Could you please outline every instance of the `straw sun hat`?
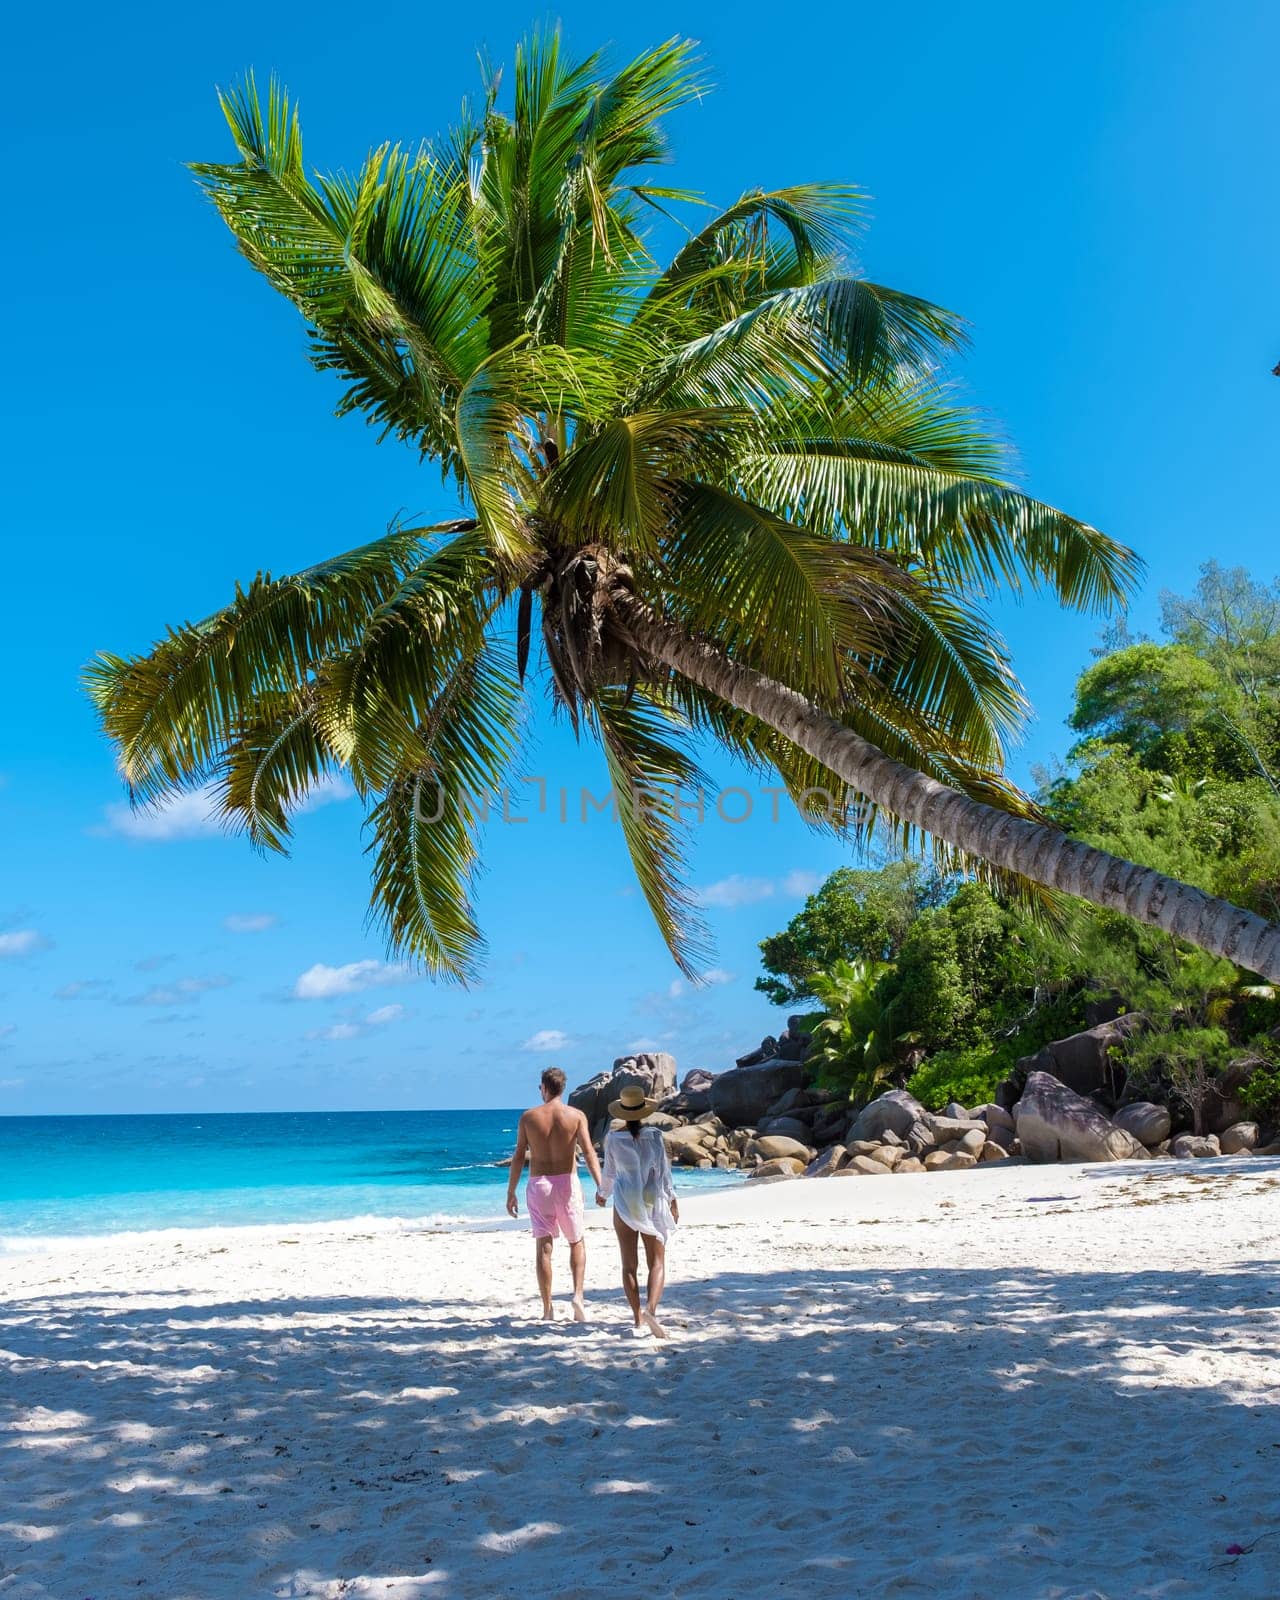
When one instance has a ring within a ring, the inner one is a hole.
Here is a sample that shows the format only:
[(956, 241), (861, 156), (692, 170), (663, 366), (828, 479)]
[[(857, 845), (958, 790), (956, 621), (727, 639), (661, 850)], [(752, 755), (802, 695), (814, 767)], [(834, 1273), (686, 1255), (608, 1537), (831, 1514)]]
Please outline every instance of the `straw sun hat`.
[(637, 1086), (629, 1086), (622, 1089), (618, 1098), (609, 1104), (609, 1113), (612, 1118), (627, 1121), (644, 1119), (657, 1110), (658, 1102), (647, 1098), (642, 1089)]

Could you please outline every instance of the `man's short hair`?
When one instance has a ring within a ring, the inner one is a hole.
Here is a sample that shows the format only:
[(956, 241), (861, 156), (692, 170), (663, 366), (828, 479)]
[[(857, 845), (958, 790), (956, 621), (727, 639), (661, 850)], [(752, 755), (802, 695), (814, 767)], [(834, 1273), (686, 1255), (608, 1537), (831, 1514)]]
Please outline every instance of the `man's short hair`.
[(541, 1073), (541, 1081), (542, 1087), (554, 1096), (562, 1095), (566, 1085), (566, 1077), (564, 1071), (557, 1067), (548, 1067)]

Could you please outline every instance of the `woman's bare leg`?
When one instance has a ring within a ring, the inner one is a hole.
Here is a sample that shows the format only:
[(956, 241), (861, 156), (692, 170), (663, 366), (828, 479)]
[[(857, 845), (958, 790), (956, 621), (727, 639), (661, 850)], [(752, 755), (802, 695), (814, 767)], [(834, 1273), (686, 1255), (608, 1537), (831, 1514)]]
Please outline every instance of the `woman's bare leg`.
[(638, 1281), (638, 1233), (621, 1220), (615, 1210), (614, 1225), (619, 1245), (622, 1267), (622, 1284), (628, 1304), (632, 1312), (635, 1326), (639, 1327), (641, 1322), (641, 1311)]
[(647, 1266), (647, 1303), (644, 1315), (644, 1320), (656, 1337), (666, 1337), (666, 1330), (656, 1316), (665, 1288), (665, 1246), (663, 1240), (645, 1233), (644, 1244)]

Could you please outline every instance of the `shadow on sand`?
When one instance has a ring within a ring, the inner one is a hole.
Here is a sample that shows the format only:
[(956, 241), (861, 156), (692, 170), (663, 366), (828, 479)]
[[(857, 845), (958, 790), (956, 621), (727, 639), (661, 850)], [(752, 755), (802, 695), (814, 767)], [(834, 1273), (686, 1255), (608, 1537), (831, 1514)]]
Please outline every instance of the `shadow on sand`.
[(910, 1266), (735, 1275), (679, 1285), (670, 1299), (674, 1338), (665, 1345), (627, 1339), (614, 1303), (584, 1330), (481, 1315), (461, 1302), (322, 1297), (198, 1304), (159, 1292), (128, 1298), (66, 1293), (0, 1308), (0, 1597), (64, 1600), (256, 1600), (260, 1596), (765, 1596), (1071, 1596), (1276, 1595), (1280, 1544), (1280, 1377), (1257, 1359), (1260, 1341), (1274, 1351), (1280, 1299), (1275, 1261), (1218, 1274), (1009, 1272)]

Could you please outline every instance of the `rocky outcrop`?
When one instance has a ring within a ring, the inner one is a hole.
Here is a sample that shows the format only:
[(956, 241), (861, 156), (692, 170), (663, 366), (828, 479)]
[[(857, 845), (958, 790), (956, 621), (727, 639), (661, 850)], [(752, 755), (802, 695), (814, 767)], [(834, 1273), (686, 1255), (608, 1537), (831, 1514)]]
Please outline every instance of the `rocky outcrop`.
[(891, 1090), (879, 1096), (862, 1109), (849, 1130), (849, 1138), (855, 1140), (879, 1140), (887, 1130), (905, 1139), (915, 1124), (920, 1123), (926, 1114), (923, 1106), (905, 1090)]
[(1116, 1112), (1112, 1120), (1114, 1124), (1130, 1134), (1144, 1147), (1154, 1148), (1170, 1137), (1172, 1123), (1171, 1115), (1167, 1107), (1149, 1101), (1135, 1101), (1122, 1106)]
[(1125, 1130), (1114, 1125), (1093, 1101), (1085, 1098), (1045, 1071), (1031, 1072), (1013, 1114), (1022, 1153), (1034, 1163), (1063, 1160), (1088, 1162), (1121, 1160), (1132, 1157), (1140, 1147), (1138, 1141)]
[[(954, 1101), (939, 1113), (927, 1109), (905, 1089), (888, 1090), (853, 1114), (841, 1091), (813, 1086), (802, 1061), (776, 1052), (779, 1041), (765, 1041), (775, 1053), (717, 1076), (700, 1069), (687, 1073), (677, 1091), (675, 1061), (664, 1053), (629, 1055), (572, 1092), (569, 1102), (586, 1112), (597, 1144), (609, 1129), (608, 1105), (627, 1084), (637, 1084), (661, 1106), (651, 1119), (662, 1132), (672, 1162), (683, 1167), (761, 1172), (767, 1177), (877, 1176), (959, 1170), (1005, 1161), (1102, 1161), (1280, 1154), (1280, 1145), (1260, 1142), (1269, 1132), (1238, 1113), (1229, 1125), (1202, 1124), (1214, 1130), (1203, 1138), (1171, 1133), (1179, 1124), (1166, 1107), (1150, 1101), (1126, 1102), (1111, 1118), (1102, 1107), (1112, 1101), (1104, 1090), (1091, 1097), (1076, 1092), (1055, 1074), (1034, 1070), (1022, 1085), (1017, 1076), (1001, 1085), (996, 1101), (969, 1109)], [(1065, 1045), (1098, 1053), (1136, 1024), (1131, 1016), (1086, 1031), (1093, 1043), (1083, 1047), (1084, 1033), (1047, 1048), (1051, 1056)], [(1224, 1076), (1219, 1116), (1236, 1104), (1233, 1095), (1256, 1063), (1235, 1063), (1235, 1077)]]
[(1111, 1060), (1111, 1050), (1145, 1025), (1145, 1017), (1139, 1013), (1129, 1013), (1047, 1045), (1033, 1056), (1024, 1058), (1017, 1063), (1017, 1071), (1029, 1077), (1033, 1074), (1048, 1074), (1080, 1096), (1102, 1093), (1110, 1096), (1113, 1105), (1123, 1085), (1124, 1070)]
[(757, 1126), (774, 1103), (789, 1089), (803, 1087), (807, 1076), (802, 1062), (774, 1057), (758, 1064), (738, 1067), (717, 1076), (710, 1087), (710, 1108), (728, 1127)]
[(735, 1066), (739, 1068), (755, 1066), (777, 1058), (796, 1061), (804, 1059), (812, 1045), (812, 1036), (802, 1028), (803, 1018), (797, 1015), (788, 1018), (787, 1027), (779, 1037), (766, 1036), (757, 1048), (736, 1059)]
[(716, 1076), (705, 1069), (692, 1069), (683, 1079), (677, 1092), (663, 1103), (663, 1110), (674, 1116), (695, 1117), (710, 1110), (710, 1090)]
[(610, 1071), (600, 1073), (571, 1092), (568, 1103), (585, 1114), (594, 1140), (599, 1143), (609, 1126), (608, 1106), (626, 1086), (637, 1085), (651, 1098), (662, 1103), (672, 1096), (676, 1087), (676, 1063), (674, 1057), (665, 1052), (635, 1054), (616, 1059)]

